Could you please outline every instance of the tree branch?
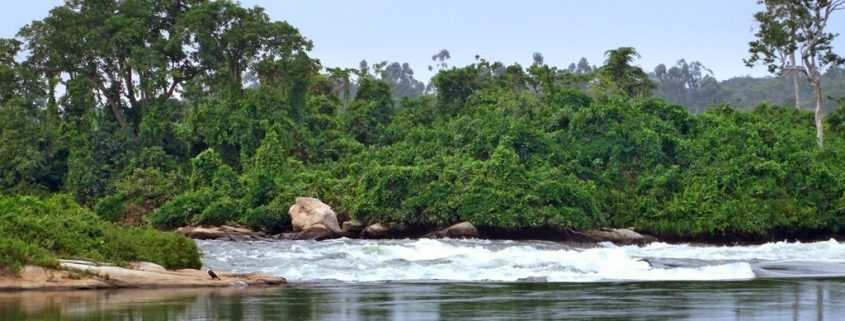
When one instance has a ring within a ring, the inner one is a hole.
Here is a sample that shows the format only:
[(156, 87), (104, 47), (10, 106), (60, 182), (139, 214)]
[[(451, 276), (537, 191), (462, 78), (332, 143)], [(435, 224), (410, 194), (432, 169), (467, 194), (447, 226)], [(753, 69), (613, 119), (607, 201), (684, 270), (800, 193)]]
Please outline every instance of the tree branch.
[(174, 94), (175, 90), (181, 82), (185, 81), (190, 79), (192, 77), (176, 77), (168, 90), (167, 91), (162, 97), (161, 102), (167, 101)]
[(106, 96), (106, 100), (115, 118), (121, 127), (125, 128), (127, 124), (124, 116), (118, 104), (117, 105), (117, 100), (112, 97), (109, 97), (108, 92), (103, 83), (101, 79), (93, 75), (89, 75), (87, 78), (94, 83), (98, 90), (105, 96)]
[(135, 95), (135, 91), (131, 76), (132, 72), (131, 67), (125, 67), (124, 62), (124, 58), (119, 56), (118, 61), (118, 68), (123, 71), (123, 77), (124, 81), (127, 91), (127, 95), (131, 105), (133, 108), (137, 108), (138, 104)]

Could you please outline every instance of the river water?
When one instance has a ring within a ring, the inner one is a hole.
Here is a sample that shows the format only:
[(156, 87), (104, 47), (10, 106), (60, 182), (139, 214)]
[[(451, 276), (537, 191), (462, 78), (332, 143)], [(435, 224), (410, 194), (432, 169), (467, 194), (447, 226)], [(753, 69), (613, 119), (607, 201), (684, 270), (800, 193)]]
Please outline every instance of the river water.
[(339, 240), (323, 241), (243, 242), (197, 241), (204, 254), (203, 263), (217, 270), (260, 273), (285, 276), (292, 285), (267, 289), (190, 289), (0, 293), (0, 320), (464, 320), (556, 320), (569, 319), (639, 320), (845, 320), (845, 244), (833, 240), (813, 243), (772, 243), (755, 246), (708, 246), (655, 243), (645, 246), (583, 245), (536, 241), (444, 240)]

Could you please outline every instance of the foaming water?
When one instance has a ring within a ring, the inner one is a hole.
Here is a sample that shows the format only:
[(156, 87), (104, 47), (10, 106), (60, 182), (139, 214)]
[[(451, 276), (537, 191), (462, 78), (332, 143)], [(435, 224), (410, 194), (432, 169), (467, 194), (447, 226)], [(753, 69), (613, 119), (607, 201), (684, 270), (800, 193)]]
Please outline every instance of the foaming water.
[(526, 281), (535, 282), (673, 281), (716, 280), (745, 280), (757, 278), (814, 277), (845, 277), (845, 244), (833, 240), (813, 243), (772, 243), (756, 246), (709, 246), (657, 243), (644, 246), (617, 246), (605, 242), (595, 247), (577, 247), (560, 243), (536, 241), (466, 240), (362, 240), (338, 239), (323, 241), (234, 242), (218, 241), (196, 241), (204, 254), (203, 263), (216, 269), (240, 272), (253, 272), (283, 276), (292, 281), (334, 280), (348, 282), (429, 281), (508, 282)]

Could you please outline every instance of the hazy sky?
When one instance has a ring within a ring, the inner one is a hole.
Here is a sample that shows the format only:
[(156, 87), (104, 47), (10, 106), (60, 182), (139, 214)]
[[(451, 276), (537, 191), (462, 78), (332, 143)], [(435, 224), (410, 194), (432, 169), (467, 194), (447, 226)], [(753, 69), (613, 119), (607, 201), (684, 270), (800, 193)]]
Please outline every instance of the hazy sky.
[[(487, 60), (526, 65), (531, 64), (533, 52), (542, 52), (547, 64), (563, 68), (585, 56), (593, 65), (602, 65), (606, 50), (624, 46), (634, 46), (643, 57), (635, 62), (649, 72), (659, 63), (673, 64), (679, 59), (696, 60), (713, 70), (715, 77), (721, 80), (742, 75), (767, 76), (764, 68), (749, 69), (741, 62), (747, 55), (747, 43), (752, 39), (755, 25), (752, 16), (759, 8), (755, 0), (531, 0), (509, 1), (497, 0), (405, 1), (373, 0), (366, 1), (242, 0), (245, 6), (262, 5), (272, 19), (288, 21), (316, 44), (311, 56), (319, 58), (324, 66), (356, 67), (363, 58), (372, 64), (383, 60), (409, 62), (420, 80), (428, 80), (431, 74), (427, 69), (433, 54), (445, 48), (451, 53), (450, 65), (460, 66), (472, 63), (477, 53)], [(32, 0), (27, 2), (6, 5), (0, 16), (0, 37), (12, 37), (21, 26), (32, 20), (43, 18), (53, 6), (63, 4), (62, 0)], [(845, 12), (835, 12), (828, 31), (845, 33)], [(840, 36), (834, 44), (837, 53), (845, 54), (845, 41)]]

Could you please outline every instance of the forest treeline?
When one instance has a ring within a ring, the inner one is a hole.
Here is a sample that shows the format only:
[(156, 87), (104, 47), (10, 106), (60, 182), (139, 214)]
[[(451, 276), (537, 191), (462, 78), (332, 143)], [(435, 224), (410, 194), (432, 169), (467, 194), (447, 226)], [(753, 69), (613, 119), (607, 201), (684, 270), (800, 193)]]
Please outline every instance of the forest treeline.
[[(795, 93), (789, 75), (783, 75), (776, 77), (761, 77), (741, 76), (719, 81), (707, 66), (697, 61), (688, 61), (682, 58), (672, 65), (660, 64), (647, 73), (657, 86), (652, 95), (665, 99), (671, 103), (682, 105), (695, 114), (703, 112), (709, 107), (724, 105), (747, 111), (752, 109), (761, 102), (791, 106), (795, 106)], [(370, 73), (372, 77), (388, 82), (391, 86), (394, 98), (398, 101), (403, 97), (435, 96), (436, 91), (432, 83), (427, 84), (414, 78), (414, 72), (407, 63), (389, 62), (383, 61), (370, 67), (367, 61), (363, 59), (358, 70), (345, 69), (350, 74)], [(834, 110), (845, 96), (845, 67), (833, 66), (822, 75), (823, 99), (825, 105)], [(815, 100), (807, 78), (801, 75), (799, 81), (800, 109), (811, 110), (815, 107)], [(599, 68), (582, 57), (577, 63), (571, 63), (567, 68), (560, 70), (571, 75), (589, 75)], [(448, 50), (435, 54), (431, 60), (439, 67), (449, 60)], [(544, 65), (544, 58), (542, 53), (534, 52), (532, 65)], [(503, 65), (492, 72), (496, 75), (501, 75), (505, 69)], [(355, 82), (350, 82), (350, 90), (353, 95), (357, 87)], [(591, 83), (585, 82), (579, 88), (589, 89)], [(342, 69), (329, 69), (331, 73)], [(255, 87), (256, 82), (247, 84)]]
[[(144, 259), (146, 246), (184, 246), (148, 228), (167, 230), (186, 225), (240, 224), (274, 234), (289, 228), (288, 208), (297, 196), (316, 196), (332, 206), (341, 217), (411, 226), (432, 226), (468, 221), (482, 228), (509, 230), (583, 230), (605, 226), (630, 227), (663, 236), (690, 238), (801, 236), (840, 231), (845, 223), (845, 109), (839, 107), (826, 116), (828, 137), (824, 148), (817, 147), (812, 113), (789, 106), (761, 103), (744, 112), (732, 107), (734, 96), (694, 110), (653, 95), (695, 103), (705, 98), (712, 78), (683, 79), (683, 69), (704, 67), (684, 62), (649, 73), (632, 64), (638, 53), (632, 48), (610, 49), (604, 65), (580, 69), (550, 67), (537, 59), (531, 66), (507, 65), (477, 57), (475, 64), (461, 67), (446, 66), (448, 53), (433, 57), (439, 69), (426, 90), (407, 65), (381, 63), (356, 69), (326, 68), (308, 54), (313, 44), (288, 23), (270, 20), (261, 8), (246, 8), (229, 1), (180, 0), (174, 1), (135, 0), (131, 1), (72, 1), (20, 30), (19, 38), (0, 40), (0, 189), (5, 196), (0, 201), (0, 247), (19, 249), (10, 262), (53, 261), (41, 252), (118, 260)], [(32, 216), (73, 221), (37, 235), (18, 232), (36, 228), (20, 217)], [(63, 253), (60, 227), (95, 240)], [(188, 256), (156, 258), (170, 266), (198, 266), (196, 248)], [(842, 81), (842, 69), (830, 69), (829, 78)]]

